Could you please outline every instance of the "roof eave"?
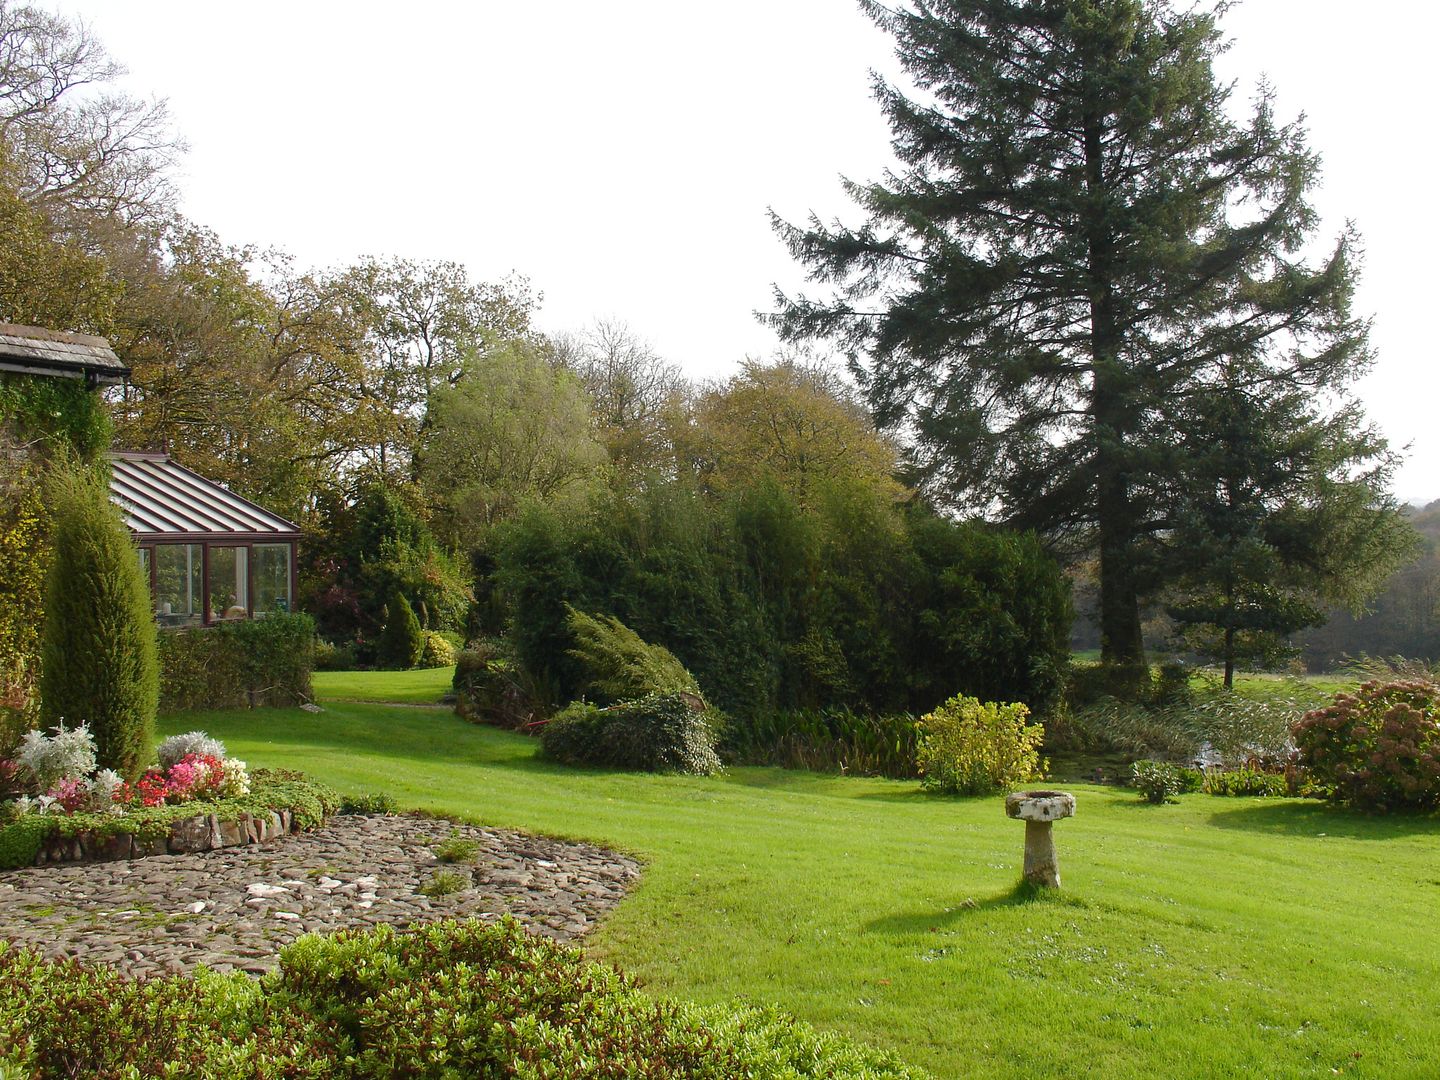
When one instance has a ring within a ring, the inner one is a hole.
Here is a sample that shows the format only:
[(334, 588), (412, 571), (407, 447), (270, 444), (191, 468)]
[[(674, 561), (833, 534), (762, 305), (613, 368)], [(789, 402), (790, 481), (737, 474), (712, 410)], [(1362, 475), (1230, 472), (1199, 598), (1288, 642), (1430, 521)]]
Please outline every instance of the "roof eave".
[(71, 378), (85, 378), (98, 385), (120, 385), (130, 376), (130, 369), (33, 360), (23, 361), (14, 358), (0, 356), (0, 371), (19, 374)]

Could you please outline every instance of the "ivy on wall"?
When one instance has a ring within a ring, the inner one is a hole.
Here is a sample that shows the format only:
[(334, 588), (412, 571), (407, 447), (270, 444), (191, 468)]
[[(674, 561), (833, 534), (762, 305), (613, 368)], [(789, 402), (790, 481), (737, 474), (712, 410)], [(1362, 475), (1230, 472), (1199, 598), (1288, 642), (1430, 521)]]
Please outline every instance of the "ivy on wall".
[(4, 757), (36, 719), (40, 634), (43, 623), (44, 582), (49, 563), (48, 514), (44, 505), (42, 475), (46, 463), (71, 456), (99, 465), (111, 439), (111, 423), (102, 396), (79, 379), (0, 373), (0, 757)]
[(112, 432), (110, 416), (100, 393), (86, 385), (82, 379), (0, 373), (0, 426), (15, 449), (39, 453), (42, 458), (52, 456), (57, 452), (72, 451), (87, 461), (94, 462), (109, 448)]

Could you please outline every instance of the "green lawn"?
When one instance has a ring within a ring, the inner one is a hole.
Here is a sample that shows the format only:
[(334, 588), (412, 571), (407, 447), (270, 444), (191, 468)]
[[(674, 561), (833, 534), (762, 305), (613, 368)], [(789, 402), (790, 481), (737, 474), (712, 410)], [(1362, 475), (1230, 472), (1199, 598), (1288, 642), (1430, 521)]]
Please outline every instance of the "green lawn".
[(314, 689), (318, 700), (382, 701), (412, 704), (436, 703), (451, 690), (454, 667), (400, 671), (346, 671), (316, 672), (313, 677)]
[(564, 769), (537, 759), (532, 740), (460, 722), (446, 711), (335, 701), (386, 693), (410, 703), (444, 691), (435, 673), (365, 676), (344, 673), (316, 678), (327, 710), (232, 712), (175, 716), (166, 729), (208, 728), (251, 764), (301, 768), (348, 791), (387, 790), (406, 804), (499, 825), (596, 840), (642, 855), (649, 863), (640, 886), (590, 943), (590, 951), (638, 975), (658, 992), (704, 1001), (737, 997), (776, 1003), (811, 1022), (889, 1047), (941, 1077), (1078, 1077), (1433, 1077), (1440, 1058), (1440, 929), (1440, 821), (1366, 818), (1303, 802), (1186, 797), (1179, 806), (1143, 806), (1129, 793), (1079, 785), (1079, 816), (1056, 825), (1066, 889), (1059, 896), (1026, 902), (1014, 893), (1023, 827), (1004, 818), (998, 799), (948, 800), (923, 796), (915, 784), (744, 768), (714, 780)]

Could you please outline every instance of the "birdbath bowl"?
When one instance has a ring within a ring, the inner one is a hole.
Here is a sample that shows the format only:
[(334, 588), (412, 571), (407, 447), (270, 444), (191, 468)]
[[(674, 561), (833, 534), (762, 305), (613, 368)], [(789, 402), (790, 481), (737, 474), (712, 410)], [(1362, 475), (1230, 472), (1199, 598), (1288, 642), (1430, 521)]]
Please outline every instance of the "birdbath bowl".
[(1076, 798), (1068, 792), (1046, 790), (1011, 793), (1005, 797), (1005, 811), (1008, 817), (1026, 821), (1023, 877), (1026, 882), (1039, 887), (1058, 888), (1060, 884), (1057, 858), (1053, 841), (1052, 829), (1054, 821), (1075, 815)]

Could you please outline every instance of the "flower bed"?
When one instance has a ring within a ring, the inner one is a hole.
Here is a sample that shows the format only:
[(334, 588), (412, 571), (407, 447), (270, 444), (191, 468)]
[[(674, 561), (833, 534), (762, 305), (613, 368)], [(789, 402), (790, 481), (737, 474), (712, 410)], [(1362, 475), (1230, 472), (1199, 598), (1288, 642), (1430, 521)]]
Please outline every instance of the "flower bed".
[(261, 770), (250, 776), (243, 761), (225, 757), (223, 745), (197, 731), (167, 740), (159, 749), (159, 764), (130, 784), (110, 770), (95, 770), (94, 744), (83, 726), (50, 734), (28, 733), (16, 761), (0, 764), (0, 868), (78, 861), (123, 859), (170, 852), (194, 852), (261, 842), (320, 823), (339, 806), (336, 793), (295, 773)]

